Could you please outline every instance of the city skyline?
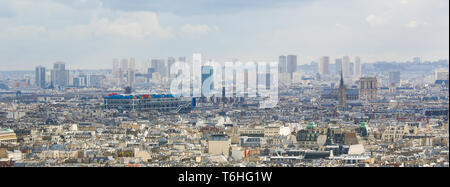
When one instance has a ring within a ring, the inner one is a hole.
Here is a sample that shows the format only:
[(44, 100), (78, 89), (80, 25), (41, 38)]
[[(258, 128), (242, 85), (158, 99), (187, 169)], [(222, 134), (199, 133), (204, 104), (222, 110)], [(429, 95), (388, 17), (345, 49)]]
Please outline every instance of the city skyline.
[[(95, 70), (110, 70), (114, 69), (114, 61), (119, 60), (128, 60), (133, 59), (135, 62), (136, 69), (147, 67), (151, 67), (152, 62), (158, 61), (162, 61), (167, 67), (169, 58), (171, 60), (175, 59), (175, 62), (185, 62), (192, 63), (192, 57), (186, 57), (166, 56), (168, 57), (154, 58), (138, 59), (131, 57), (111, 58), (109, 62), (105, 66), (99, 67), (90, 68), (86, 66), (81, 67), (75, 64), (67, 63), (69, 61), (59, 60), (52, 62), (48, 62), (38, 63), (30, 66), (23, 69), (0, 69), (0, 72), (28, 71), (34, 71), (38, 67), (43, 67), (48, 70), (52, 68), (55, 63), (64, 63), (68, 67), (70, 71)], [(343, 57), (348, 57), (349, 61), (348, 68), (353, 72), (356, 65), (359, 61), (360, 65), (367, 64), (373, 64), (386, 62), (389, 63), (417, 63), (440, 62), (448, 62), (450, 59), (440, 59), (434, 60), (424, 59), (421, 57), (413, 57), (404, 61), (389, 61), (385, 60), (373, 61), (365, 61), (364, 57), (358, 56), (327, 56), (309, 57), (312, 60), (308, 61), (302, 60), (302, 56), (294, 55), (289, 56), (297, 56), (297, 67), (304, 65), (309, 65), (316, 64), (320, 67), (321, 60), (323, 57), (327, 57), (329, 60), (328, 69), (337, 65), (342, 66)], [(269, 59), (271, 60), (255, 60), (243, 61), (237, 58), (230, 58), (223, 61), (217, 61), (216, 59), (206, 58), (208, 57), (202, 58), (205, 62), (211, 61), (216, 62), (223, 65), (228, 62), (234, 62), (238, 61), (243, 62), (247, 62), (264, 63), (275, 62), (279, 63), (281, 59), (279, 58), (284, 57), (286, 58), (290, 55), (282, 55)], [(420, 62), (415, 60), (420, 59)]]
[[(166, 81), (166, 84), (177, 79), (177, 77), (182, 75), (175, 76), (171, 73), (173, 68), (177, 69), (181, 66), (186, 66), (184, 69), (192, 65), (197, 66), (191, 63), (185, 63), (186, 58), (180, 57), (181, 62), (176, 62), (174, 57), (170, 57), (166, 59), (153, 59), (144, 64), (136, 66), (136, 62), (134, 58), (124, 59), (113, 59), (111, 69), (93, 70), (70, 69), (66, 67), (66, 63), (62, 62), (58, 62), (52, 63), (53, 67), (48, 69), (40, 65), (36, 67), (33, 81), (31, 71), (23, 71), (22, 77), (15, 81), (24, 82), (29, 82), (23, 85), (25, 89), (41, 88), (42, 89), (61, 89), (67, 87), (74, 87), (78, 88), (87, 87), (102, 87), (102, 80), (109, 79), (113, 86), (135, 88), (135, 83), (139, 83), (139, 87), (146, 86), (152, 82)], [(431, 81), (448, 79), (448, 61), (428, 62), (423, 63), (419, 57), (414, 58), (414, 62), (406, 63), (398, 63), (394, 62), (388, 63), (383, 62), (379, 63), (367, 64), (364, 67), (357, 63), (361, 61), (361, 57), (354, 57), (354, 63), (348, 55), (342, 58), (338, 58), (334, 64), (330, 64), (330, 58), (327, 56), (320, 57), (319, 61), (306, 65), (301, 65), (295, 64), (297, 56), (293, 55), (279, 57), (279, 62), (271, 63), (278, 71), (267, 74), (270, 77), (277, 73), (280, 78), (280, 82), (287, 84), (298, 83), (302, 79), (310, 77), (318, 81), (328, 81), (332, 80), (336, 81), (342, 74), (343, 78), (352, 80), (364, 77), (371, 76), (381, 77), (386, 76), (389, 78), (385, 81), (387, 87), (397, 86), (401, 83), (400, 72), (407, 73), (409, 78), (426, 76), (420, 79)], [(210, 67), (211, 62), (196, 54), (196, 61), (200, 61), (198, 68)], [(219, 70), (227, 66), (221, 63), (213, 62), (215, 71), (222, 73), (222, 80), (227, 78), (224, 68), (221, 72)], [(266, 63), (263, 62), (253, 63), (234, 61), (233, 63), (242, 63), (253, 66), (256, 65), (256, 71)], [(5, 71), (2, 73), (19, 73), (14, 71)], [(16, 82), (12, 85), (18, 85), (17, 88), (21, 87), (20, 83)], [(187, 73), (180, 69), (177, 73)], [(340, 63), (344, 58), (347, 63)], [(259, 69), (261, 71), (265, 72), (266, 70)]]
[(299, 57), (298, 64), (307, 64), (324, 55), (332, 57), (357, 56), (362, 57), (362, 62), (391, 61), (408, 61), (417, 56), (430, 61), (449, 58), (448, 0), (423, 1), (419, 0), (370, 1), (366, 0), (350, 0), (338, 2), (327, 0), (310, 0), (300, 1), (284, 0), (275, 2), (269, 1), (246, 1), (206, 2), (201, 0), (186, 2), (179, 1), (175, 4), (163, 1), (126, 3), (117, 1), (103, 1), (97, 0), (71, 1), (45, 0), (32, 1), (26, 0), (10, 1), (0, 1), (0, 43), (2, 70), (32, 70), (38, 64), (47, 66), (59, 60), (71, 65), (71, 69), (99, 69), (110, 66), (113, 57), (135, 57), (137, 62), (147, 59), (174, 56), (189, 56), (193, 53), (198, 52), (205, 54), (208, 58), (220, 61), (228, 61), (234, 58), (244, 61), (277, 61), (280, 54), (294, 54)]

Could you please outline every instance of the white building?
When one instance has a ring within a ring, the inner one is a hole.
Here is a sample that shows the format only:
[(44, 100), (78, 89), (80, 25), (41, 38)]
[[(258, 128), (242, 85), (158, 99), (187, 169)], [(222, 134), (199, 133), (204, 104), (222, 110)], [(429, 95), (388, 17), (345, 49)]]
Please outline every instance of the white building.
[(321, 57), (319, 61), (319, 74), (322, 76), (326, 76), (330, 74), (330, 67), (329, 69), (330, 61), (330, 57), (326, 56), (322, 57)]

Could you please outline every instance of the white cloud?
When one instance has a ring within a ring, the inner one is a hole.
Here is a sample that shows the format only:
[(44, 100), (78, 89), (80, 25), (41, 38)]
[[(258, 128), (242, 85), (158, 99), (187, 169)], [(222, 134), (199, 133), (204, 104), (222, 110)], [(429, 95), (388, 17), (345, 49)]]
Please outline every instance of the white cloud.
[(209, 33), (214, 31), (218, 31), (220, 29), (216, 26), (211, 26), (213, 27), (206, 25), (197, 25), (185, 24), (181, 29), (182, 35), (185, 36), (193, 38), (197, 38), (201, 36), (203, 36)]
[(417, 21), (413, 20), (409, 21), (409, 23), (407, 25), (407, 27), (414, 28), (418, 26), (419, 24)]
[(388, 13), (384, 13), (379, 15), (373, 14), (371, 14), (367, 16), (366, 20), (370, 25), (374, 27), (381, 26), (388, 24), (391, 18), (391, 17)]
[[(131, 3), (120, 1), (118, 8), (111, 8), (105, 0), (0, 0), (0, 59), (2, 64), (12, 68), (17, 64), (29, 64), (31, 68), (38, 62), (52, 63), (54, 59), (71, 61), (85, 68), (97, 63), (99, 67), (109, 67), (111, 59), (117, 57), (128, 57), (145, 58), (173, 56), (188, 56), (192, 51), (201, 52), (213, 58), (239, 58), (243, 56), (275, 58), (281, 54), (296, 54), (300, 56), (314, 56), (311, 60), (317, 60), (317, 56), (327, 55), (331, 56), (354, 55), (362, 56), (369, 61), (383, 60), (394, 54), (401, 57), (419, 56), (437, 58), (448, 58), (448, 8), (449, 0), (347, 0), (343, 1), (327, 0), (318, 0), (290, 3), (283, 6), (274, 6), (270, 0), (263, 8), (243, 8), (239, 6), (233, 6), (232, 14), (217, 14), (216, 9), (224, 7), (213, 3), (208, 5), (218, 7), (212, 11), (206, 5), (197, 3), (201, 7), (190, 7), (191, 3), (176, 4), (162, 0), (152, 1), (153, 8), (145, 8), (144, 3), (135, 3), (130, 9)], [(163, 10), (155, 4), (174, 5)], [(190, 13), (176, 14), (178, 10), (185, 10)], [(200, 14), (194, 13), (199, 9), (208, 9)], [(302, 59), (302, 63), (308, 63), (308, 59)], [(244, 2), (250, 7), (251, 2)], [(28, 55), (22, 55), (25, 50)]]
[(37, 37), (41, 34), (45, 33), (48, 30), (43, 26), (18, 26), (14, 27), (8, 28), (2, 31), (0, 31), (0, 38), (8, 39), (9, 38), (27, 39), (33, 39)]
[(65, 27), (56, 27), (52, 26), (48, 27), (44, 25), (14, 25), (14, 22), (10, 20), (0, 22), (0, 34), (0, 38), (7, 40), (21, 40), (25, 38), (32, 40), (40, 39), (57, 41), (72, 40), (75, 38), (79, 40), (84, 40), (88, 41), (93, 38), (116, 39), (140, 39), (161, 40), (173, 38), (172, 30), (163, 28), (159, 23), (157, 15), (152, 12), (116, 12), (111, 16), (95, 16), (87, 24), (81, 24), (69, 25)]
[(106, 36), (115, 36), (135, 38), (144, 38), (149, 37), (155, 39), (167, 39), (173, 37), (173, 36), (169, 29), (164, 29), (159, 23), (158, 18), (156, 14), (152, 12), (120, 12), (117, 18), (111, 19), (105, 17), (99, 18), (93, 18), (88, 25), (80, 25), (69, 28), (69, 30), (73, 29), (75, 33), (79, 33), (103, 37)]
[(406, 27), (411, 28), (416, 28), (420, 26), (426, 25), (428, 24), (427, 22), (423, 22), (414, 20), (410, 20), (406, 25)]

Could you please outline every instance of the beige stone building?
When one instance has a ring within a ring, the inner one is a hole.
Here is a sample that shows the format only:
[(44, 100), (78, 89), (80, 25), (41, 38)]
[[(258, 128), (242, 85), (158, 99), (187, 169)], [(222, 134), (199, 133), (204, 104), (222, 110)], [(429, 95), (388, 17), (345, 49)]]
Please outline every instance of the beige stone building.
[(9, 129), (0, 129), (0, 143), (9, 143), (16, 142), (17, 140), (16, 134), (15, 134), (13, 130)]
[(228, 136), (224, 135), (213, 135), (209, 138), (208, 143), (208, 153), (211, 155), (223, 155), (228, 156), (230, 152), (231, 142), (230, 138)]
[(407, 126), (391, 126), (386, 128), (382, 135), (382, 140), (386, 142), (394, 142), (402, 139), (404, 135), (408, 133), (408, 131), (409, 131)]

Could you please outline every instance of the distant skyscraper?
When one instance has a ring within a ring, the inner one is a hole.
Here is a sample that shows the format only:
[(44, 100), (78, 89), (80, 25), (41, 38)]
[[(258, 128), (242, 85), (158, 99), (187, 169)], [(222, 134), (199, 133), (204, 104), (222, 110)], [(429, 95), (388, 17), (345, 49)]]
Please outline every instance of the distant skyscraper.
[(362, 74), (361, 62), (361, 58), (360, 57), (356, 57), (355, 59), (354, 68), (354, 75), (356, 78), (360, 78)]
[(270, 65), (268, 65), (269, 67), (267, 68), (268, 72), (266, 72), (266, 82), (265, 80), (266, 84), (266, 89), (271, 89), (271, 82), (273, 78), (270, 72)]
[(343, 56), (342, 67), (342, 72), (344, 77), (349, 77), (351, 75), (350, 72), (350, 57), (346, 56), (344, 58)]
[[(236, 97), (237, 93), (237, 72), (235, 68), (233, 71), (233, 89), (232, 94), (233, 92), (233, 97)], [(232, 60), (234, 64), (235, 63), (239, 61), (238, 59), (234, 59)]]
[(87, 86), (87, 77), (84, 75), (79, 75), (73, 78), (73, 86), (76, 87), (80, 87), (78, 88), (85, 87)]
[(120, 75), (119, 82), (120, 84), (118, 85), (122, 86), (122, 87), (127, 85), (127, 83), (126, 79), (128, 79), (128, 67), (129, 69), (128, 60), (126, 59), (122, 59), (120, 63)]
[(165, 75), (166, 69), (165, 64), (165, 60), (163, 59), (152, 59), (151, 62), (151, 68), (155, 69), (154, 70), (162, 75)]
[(128, 66), (129, 68), (128, 64), (128, 60), (126, 59), (122, 59), (120, 63), (120, 67), (121, 71), (125, 71), (128, 70)]
[(389, 75), (389, 84), (392, 85), (396, 85), (400, 84), (401, 79), (400, 76), (400, 72), (398, 71), (392, 71), (394, 72), (390, 72)]
[(129, 65), (128, 69), (136, 70), (136, 63), (134, 58), (131, 58), (129, 61)]
[(55, 64), (54, 62), (53, 69), (56, 70), (65, 70), (65, 63), (61, 62), (56, 62)]
[(129, 70), (127, 74), (127, 83), (128, 85), (126, 86), (133, 88), (134, 88), (136, 75), (134, 70)]
[(159, 64), (159, 60), (157, 59), (152, 59), (151, 62), (151, 69), (152, 67), (154, 71), (157, 72), (158, 72), (159, 67), (160, 65)]
[(421, 63), (422, 62), (422, 58), (420, 57), (415, 57), (414, 59), (413, 57), (413, 62), (416, 63)]
[(287, 73), (287, 57), (285, 56), (280, 56), (279, 59), (279, 73)]
[(40, 87), (38, 88), (43, 88), (43, 90), (46, 86), (46, 68), (42, 66), (38, 66), (37, 68), (36, 66), (35, 76), (36, 86)]
[(249, 90), (249, 70), (245, 69), (247, 70), (244, 70), (244, 92), (245, 94), (243, 95), (248, 96)]
[(53, 69), (51, 72), (51, 82), (53, 87), (58, 88), (56, 87), (61, 87), (68, 86), (69, 84), (69, 71), (65, 69), (65, 64), (61, 62), (54, 63), (53, 68)]
[[(171, 67), (174, 66), (172, 65), (176, 63), (176, 59), (172, 57), (169, 57), (168, 59), (167, 66), (168, 72), (167, 72), (169, 76), (170, 74)], [(179, 62), (181, 62), (180, 60)]]
[(204, 83), (205, 84), (210, 84), (210, 90), (211, 92), (214, 88), (214, 84), (213, 81), (214, 83), (213, 79), (212, 82), (207, 82), (206, 80), (210, 78), (214, 79), (213, 78), (213, 67), (211, 66), (202, 66), (202, 78), (201, 76), (202, 82), (202, 97), (205, 97), (206, 93), (203, 92)]
[(350, 76), (354, 76), (354, 70), (355, 72), (354, 67), (354, 63), (352, 62), (350, 62), (349, 67), (349, 72)]
[(325, 57), (321, 57), (319, 61), (319, 74), (323, 77), (329, 74), (330, 74), (330, 70), (329, 66), (330, 62), (330, 58), (327, 56), (323, 56)]
[(113, 61), (112, 76), (113, 81), (115, 85), (120, 85), (120, 78), (121, 74), (120, 69), (120, 64), (118, 59), (114, 59)]
[(297, 56), (295, 55), (291, 55), (287, 56), (287, 72), (290, 73), (291, 79), (293, 78), (293, 73), (297, 72)]
[(104, 78), (102, 75), (89, 75), (88, 78), (87, 82), (87, 86), (93, 88), (101, 88), (102, 86), (102, 82)]
[(179, 57), (178, 60), (178, 62), (186, 62), (186, 57)]
[(129, 87), (134, 88), (135, 82), (136, 72), (135, 63), (135, 59), (133, 58), (131, 58), (129, 62), (129, 65), (127, 75), (127, 82)]
[(150, 68), (148, 68), (147, 71), (147, 80), (146, 80), (148, 84), (150, 82), (153, 77), (153, 73), (157, 72), (154, 70), (156, 69)]

